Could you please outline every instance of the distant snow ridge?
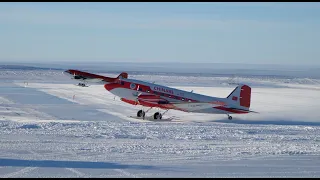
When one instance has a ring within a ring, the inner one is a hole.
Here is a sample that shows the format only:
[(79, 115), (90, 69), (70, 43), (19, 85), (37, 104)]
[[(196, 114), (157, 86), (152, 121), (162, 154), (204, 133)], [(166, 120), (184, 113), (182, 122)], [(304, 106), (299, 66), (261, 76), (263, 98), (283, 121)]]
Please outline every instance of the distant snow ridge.
[[(150, 82), (154, 82), (160, 84), (167, 85), (192, 86), (198, 85), (203, 86), (233, 86), (240, 83), (248, 84), (252, 86), (275, 86), (279, 87), (288, 84), (318, 85), (320, 85), (320, 79), (306, 78), (292, 78), (277, 76), (251, 76), (245, 75), (240, 76), (236, 75), (214, 75), (208, 76), (208, 74), (200, 75), (189, 74), (179, 75), (180, 74), (171, 75), (159, 74), (155, 72), (154, 74), (145, 74), (141, 73), (137, 75), (134, 74), (132, 75), (129, 74), (129, 78), (137, 79)], [(37, 81), (47, 81), (49, 78), (51, 82), (73, 82), (70, 77), (65, 76), (60, 70), (14, 70), (0, 69), (0, 80), (9, 81), (7, 80), (16, 81), (30, 81), (28, 82)], [(107, 76), (115, 77), (119, 75), (118, 73), (97, 73), (102, 75)]]
[(289, 83), (287, 80), (286, 83), (299, 84), (307, 84), (316, 85), (320, 84), (320, 80), (316, 79), (304, 78), (295, 78), (291, 80), (291, 83), (289, 79)]
[(241, 83), (244, 84), (248, 84), (252, 86), (285, 86), (285, 84), (293, 84), (316, 85), (320, 85), (320, 79), (302, 78), (279, 78), (271, 76), (259, 77), (250, 77), (232, 76), (210, 77), (185, 76), (171, 76), (159, 75), (155, 76), (151, 75), (132, 75), (131, 78), (133, 78), (153, 82), (155, 81), (157, 83), (171, 85), (171, 84), (187, 86), (193, 86), (197, 85), (204, 86), (220, 86), (218, 85), (228, 86), (232, 85), (233, 86)]
[(0, 70), (0, 80), (44, 80), (49, 78), (53, 80), (57, 80), (62, 79), (62, 80), (66, 78), (67, 77), (63, 75), (61, 71), (55, 71), (45, 70), (41, 71), (37, 70), (27, 70), (29, 71), (23, 70)]

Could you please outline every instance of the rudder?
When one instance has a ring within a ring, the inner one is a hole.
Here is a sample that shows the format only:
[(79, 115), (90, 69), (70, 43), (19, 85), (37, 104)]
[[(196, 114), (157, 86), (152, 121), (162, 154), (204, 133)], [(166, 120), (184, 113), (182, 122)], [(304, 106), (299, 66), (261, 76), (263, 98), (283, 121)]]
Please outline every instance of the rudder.
[(237, 106), (244, 107), (249, 109), (250, 108), (251, 98), (251, 87), (250, 87), (247, 85), (239, 85), (231, 92), (227, 98), (228, 99), (229, 99), (231, 103)]

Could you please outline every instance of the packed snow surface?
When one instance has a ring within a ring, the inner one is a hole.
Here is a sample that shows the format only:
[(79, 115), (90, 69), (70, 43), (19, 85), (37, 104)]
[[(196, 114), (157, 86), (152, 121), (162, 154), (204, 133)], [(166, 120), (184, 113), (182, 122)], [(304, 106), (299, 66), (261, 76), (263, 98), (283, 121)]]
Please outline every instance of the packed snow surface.
[[(143, 120), (132, 118), (141, 107), (124, 103), (104, 89), (102, 85), (91, 85), (87, 87), (74, 86), (79, 82), (72, 80), (57, 70), (0, 70), (0, 177), (320, 177), (320, 80), (311, 78), (256, 77), (214, 76), (151, 75), (135, 74), (128, 77), (156, 83), (212, 96), (225, 97), (236, 87), (235, 83), (245, 83), (252, 86), (251, 109), (259, 114), (233, 115), (233, 120), (228, 120), (226, 115), (188, 113), (172, 110), (165, 114), (162, 121)], [(158, 109), (149, 111), (147, 116), (152, 116)], [(115, 73), (106, 73), (102, 75), (116, 77)]]

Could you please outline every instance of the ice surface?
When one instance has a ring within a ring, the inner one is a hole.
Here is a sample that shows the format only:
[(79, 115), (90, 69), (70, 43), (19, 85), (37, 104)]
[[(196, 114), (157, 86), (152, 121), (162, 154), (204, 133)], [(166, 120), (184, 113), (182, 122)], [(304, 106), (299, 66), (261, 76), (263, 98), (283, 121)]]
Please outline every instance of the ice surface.
[[(154, 75), (135, 74), (128, 77), (151, 81), (198, 93), (222, 97), (226, 97), (236, 85), (230, 83), (231, 79), (252, 85), (252, 109), (260, 114), (233, 115), (233, 120), (229, 121), (226, 115), (198, 114), (170, 110), (164, 117), (174, 117), (173, 121), (150, 121), (131, 118), (128, 116), (135, 115), (139, 107), (124, 103), (105, 90), (100, 84), (84, 88), (75, 86), (76, 82), (69, 79), (59, 71), (53, 70), (0, 70), (0, 177), (320, 177), (320, 96), (319, 79), (255, 77), (210, 76)], [(111, 76), (118, 76), (114, 73), (104, 74)], [(156, 110), (152, 110), (148, 115), (152, 115)]]

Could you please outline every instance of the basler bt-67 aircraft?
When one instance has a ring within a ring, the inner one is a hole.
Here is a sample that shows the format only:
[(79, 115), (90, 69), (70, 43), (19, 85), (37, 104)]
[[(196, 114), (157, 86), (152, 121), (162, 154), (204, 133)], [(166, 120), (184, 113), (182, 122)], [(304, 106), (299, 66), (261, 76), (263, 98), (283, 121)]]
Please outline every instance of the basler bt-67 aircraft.
[(115, 78), (103, 76), (77, 70), (69, 69), (69, 70), (62, 72), (73, 79), (81, 81), (78, 85), (82, 87), (87, 87), (87, 83), (94, 83), (103, 84), (105, 89), (117, 96), (124, 102), (134, 105), (139, 105), (150, 108), (146, 111), (142, 109), (137, 112), (137, 117), (144, 119), (147, 112), (153, 108), (158, 108), (164, 110), (164, 113), (156, 112), (153, 116), (154, 119), (162, 119), (162, 116), (170, 109), (178, 110), (186, 112), (218, 114), (226, 114), (231, 121), (232, 117), (230, 114), (243, 114), (253, 112), (249, 110), (251, 99), (251, 88), (247, 85), (239, 85), (225, 98), (213, 97), (177, 89), (134, 79), (129, 79), (126, 72), (121, 73), (118, 77)]

